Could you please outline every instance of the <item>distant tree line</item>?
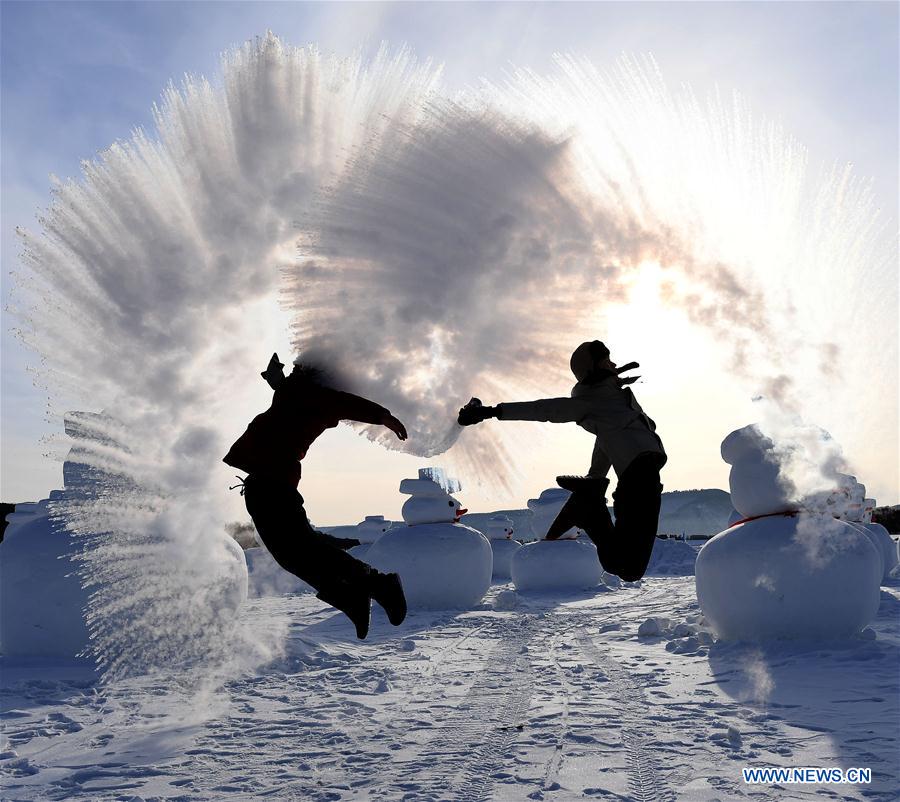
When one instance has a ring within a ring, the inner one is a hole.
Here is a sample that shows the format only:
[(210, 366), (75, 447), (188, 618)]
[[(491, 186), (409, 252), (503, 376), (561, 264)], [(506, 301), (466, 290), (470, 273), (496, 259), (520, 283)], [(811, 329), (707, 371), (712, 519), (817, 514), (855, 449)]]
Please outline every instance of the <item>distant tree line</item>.
[(890, 533), (895, 534), (900, 533), (900, 505), (877, 507), (873, 510), (872, 521), (880, 524), (886, 528)]

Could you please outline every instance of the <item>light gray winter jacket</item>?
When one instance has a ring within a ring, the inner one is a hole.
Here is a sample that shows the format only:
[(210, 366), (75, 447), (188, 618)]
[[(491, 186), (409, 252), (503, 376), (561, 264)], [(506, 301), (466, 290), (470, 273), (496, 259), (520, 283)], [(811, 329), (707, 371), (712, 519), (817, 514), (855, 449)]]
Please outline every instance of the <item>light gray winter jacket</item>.
[(574, 422), (596, 436), (589, 476), (606, 477), (611, 465), (619, 478), (635, 457), (648, 451), (666, 456), (661, 439), (655, 432), (655, 422), (645, 414), (630, 389), (620, 386), (615, 376), (611, 375), (599, 382), (590, 384), (578, 383), (574, 385), (570, 396), (525, 402), (503, 403), (497, 405), (499, 419), (556, 422)]

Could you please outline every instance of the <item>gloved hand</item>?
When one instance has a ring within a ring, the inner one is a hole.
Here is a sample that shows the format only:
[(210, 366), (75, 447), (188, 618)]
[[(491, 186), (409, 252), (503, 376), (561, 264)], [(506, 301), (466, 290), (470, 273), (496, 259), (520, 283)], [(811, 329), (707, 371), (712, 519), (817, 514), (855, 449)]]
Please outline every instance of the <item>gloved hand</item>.
[(459, 410), (458, 419), (459, 425), (464, 426), (472, 425), (482, 422), (487, 419), (497, 417), (498, 412), (496, 407), (489, 407), (483, 406), (480, 400), (476, 398), (472, 398), (466, 405)]

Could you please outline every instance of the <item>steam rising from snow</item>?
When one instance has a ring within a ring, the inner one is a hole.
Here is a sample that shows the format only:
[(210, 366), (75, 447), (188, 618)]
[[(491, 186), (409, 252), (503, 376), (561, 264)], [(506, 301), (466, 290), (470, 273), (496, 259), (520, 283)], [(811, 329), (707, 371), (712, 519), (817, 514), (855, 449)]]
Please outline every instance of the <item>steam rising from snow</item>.
[[(732, 349), (733, 372), (786, 409), (800, 408), (797, 380), (819, 380), (835, 371), (836, 343), (807, 342), (812, 318), (782, 301), (823, 272), (839, 284), (839, 266), (882, 272), (890, 262), (868, 194), (846, 174), (810, 181), (802, 149), (772, 125), (754, 123), (739, 100), (699, 103), (688, 91), (670, 92), (652, 62), (624, 61), (606, 75), (584, 61), (562, 58), (553, 77), (517, 72), (504, 84), (449, 98), (439, 92), (439, 69), (384, 50), (369, 64), (289, 47), (270, 34), (225, 56), (220, 84), (194, 78), (168, 89), (156, 113), (157, 139), (140, 132), (85, 165), (83, 179), (57, 185), (39, 235), (23, 232), (25, 274), (20, 281), (22, 336), (41, 355), (40, 378), (47, 384), (56, 415), (71, 407), (104, 411), (99, 440), (81, 455), (92, 466), (115, 475), (96, 495), (58, 510), (85, 544), (84, 573), (95, 589), (90, 613), (96, 652), (113, 672), (199, 656), (224, 638), (229, 625), (207, 614), (213, 602), (196, 591), (198, 576), (228, 576), (231, 564), (224, 541), (227, 472), (218, 462), (242, 427), (266, 402), (266, 388), (255, 376), (290, 333), (296, 350), (347, 377), (354, 389), (389, 407), (411, 429), (408, 442), (382, 441), (425, 457), (451, 450), (459, 474), (512, 480), (515, 445), (491, 428), (456, 442), (455, 409), (475, 393), (492, 402), (545, 392), (548, 383), (564, 378), (572, 346), (601, 335), (603, 309), (628, 297), (628, 278), (649, 263), (665, 269), (664, 297)], [(788, 290), (773, 303), (763, 283), (774, 274)], [(131, 644), (109, 622), (128, 619)]]

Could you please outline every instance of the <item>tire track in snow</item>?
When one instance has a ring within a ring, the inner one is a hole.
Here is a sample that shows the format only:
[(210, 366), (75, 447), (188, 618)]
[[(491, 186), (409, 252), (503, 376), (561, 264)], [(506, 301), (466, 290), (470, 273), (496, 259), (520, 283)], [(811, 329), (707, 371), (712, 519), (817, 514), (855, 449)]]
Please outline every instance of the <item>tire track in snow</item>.
[(620, 715), (622, 726), (622, 739), (628, 771), (628, 783), (635, 802), (676, 802), (675, 796), (661, 777), (655, 758), (647, 746), (647, 739), (643, 732), (647, 725), (644, 713), (648, 707), (642, 687), (614, 658), (600, 650), (585, 629), (579, 633), (577, 640), (586, 658), (604, 673), (612, 687), (614, 696), (621, 701)]
[[(506, 618), (499, 621), (497, 627), (497, 643), (487, 656), (483, 668), (444, 724), (439, 725), (426, 744), (412, 760), (399, 767), (402, 775), (385, 784), (393, 791), (400, 791), (403, 800), (439, 800), (443, 802), (475, 802), (489, 798), (497, 773), (506, 763), (507, 754), (523, 728), (522, 720), (528, 710), (533, 690), (529, 645), (539, 627), (534, 616), (522, 618)], [(423, 778), (414, 783), (406, 779), (411, 775)], [(386, 790), (382, 777), (381, 799)]]

